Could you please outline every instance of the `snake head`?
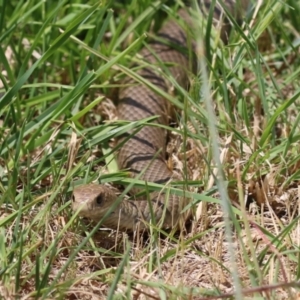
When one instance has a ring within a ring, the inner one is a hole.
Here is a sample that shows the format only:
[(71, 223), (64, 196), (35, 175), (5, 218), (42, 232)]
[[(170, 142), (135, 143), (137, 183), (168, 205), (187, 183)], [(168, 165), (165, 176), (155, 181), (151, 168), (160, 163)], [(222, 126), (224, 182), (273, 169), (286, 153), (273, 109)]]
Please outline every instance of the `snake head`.
[(72, 209), (75, 211), (79, 211), (80, 216), (89, 218), (98, 222), (105, 214), (112, 205), (117, 198), (117, 196), (112, 189), (104, 185), (92, 184), (87, 184), (76, 187), (73, 191), (72, 200)]

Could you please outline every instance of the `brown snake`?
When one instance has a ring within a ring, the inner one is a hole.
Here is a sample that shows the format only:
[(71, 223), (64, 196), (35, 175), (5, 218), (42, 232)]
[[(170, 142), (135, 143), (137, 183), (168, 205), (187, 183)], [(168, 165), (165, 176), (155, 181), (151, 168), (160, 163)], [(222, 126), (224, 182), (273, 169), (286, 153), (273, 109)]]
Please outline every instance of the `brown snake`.
[[(129, 169), (133, 177), (137, 177), (141, 180), (162, 184), (166, 184), (171, 180), (173, 175), (167, 166), (165, 160), (165, 153), (167, 132), (163, 127), (144, 126), (141, 130), (125, 142), (121, 147), (118, 156), (119, 169)], [(150, 65), (159, 66), (167, 63), (169, 72), (183, 88), (188, 88), (188, 73), (193, 70), (188, 67), (191, 63), (188, 58), (188, 52), (181, 49), (187, 50), (191, 44), (187, 31), (187, 27), (191, 28), (192, 18), (186, 9), (179, 9), (178, 14), (182, 22), (171, 19), (165, 23), (157, 35), (160, 39), (151, 42), (147, 48), (143, 48), (139, 54)], [(140, 229), (145, 228), (152, 218), (151, 210), (157, 222), (161, 221), (162, 228), (172, 228), (178, 226), (180, 217), (187, 218), (180, 213), (186, 204), (183, 198), (173, 194), (166, 196), (165, 192), (155, 192), (150, 194), (150, 200), (122, 200), (105, 220), (103, 225), (110, 228), (125, 230), (135, 230), (138, 223)], [(135, 82), (132, 78), (128, 78), (123, 82), (128, 86), (120, 90), (117, 110), (119, 119), (133, 121), (157, 115), (160, 117), (154, 123), (168, 125), (173, 108), (168, 101), (146, 86)], [(79, 215), (98, 221), (102, 218), (118, 198), (115, 192), (105, 185), (87, 184), (74, 188), (72, 206), (75, 211), (80, 209)], [(165, 76), (161, 75), (158, 69), (150, 66), (139, 69), (138, 74), (167, 93), (170, 88)], [(232, 13), (236, 7), (232, 0), (224, 0)], [(228, 26), (223, 26), (221, 35), (224, 41), (228, 32)], [(215, 16), (219, 17), (222, 11), (219, 6), (215, 8)], [(126, 135), (117, 141), (121, 143), (126, 139)], [(209, 6), (210, 1), (206, 0), (204, 5)], [(242, 0), (245, 7), (246, 1)]]

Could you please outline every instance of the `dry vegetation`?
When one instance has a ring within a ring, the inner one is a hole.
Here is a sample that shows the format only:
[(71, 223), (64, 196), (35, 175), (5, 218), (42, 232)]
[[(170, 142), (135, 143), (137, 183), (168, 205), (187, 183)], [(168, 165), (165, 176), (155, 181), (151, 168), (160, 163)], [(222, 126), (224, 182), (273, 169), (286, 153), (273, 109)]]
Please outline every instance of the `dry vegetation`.
[(194, 214), (186, 229), (179, 232), (165, 232), (153, 228), (146, 234), (114, 232), (79, 219), (71, 210), (69, 199), (73, 186), (92, 181), (111, 184), (118, 188), (127, 183), (127, 173), (117, 169), (114, 157), (114, 135), (128, 130), (128, 125), (116, 121), (113, 101), (126, 68), (131, 68), (132, 58), (144, 44), (138, 39), (144, 32), (154, 31), (161, 26), (161, 20), (177, 10), (172, 2), (152, 1), (90, 1), (86, 4), (76, 1), (41, 2), (32, 0), (4, 2), (0, 5), (0, 35), (1, 92), (0, 105), (0, 297), (6, 299), (300, 299), (299, 242), (300, 238), (299, 209), (299, 104), (299, 51), (300, 5), (297, 0), (282, 1), (274, 0), (258, 1), (247, 11), (243, 27), (235, 26), (227, 46), (223, 45), (214, 31), (209, 43), (205, 40), (208, 58), (198, 57), (205, 67), (200, 76), (191, 78), (191, 89), (178, 97), (183, 103), (177, 127), (173, 128), (168, 147), (168, 163), (176, 171), (184, 175)]

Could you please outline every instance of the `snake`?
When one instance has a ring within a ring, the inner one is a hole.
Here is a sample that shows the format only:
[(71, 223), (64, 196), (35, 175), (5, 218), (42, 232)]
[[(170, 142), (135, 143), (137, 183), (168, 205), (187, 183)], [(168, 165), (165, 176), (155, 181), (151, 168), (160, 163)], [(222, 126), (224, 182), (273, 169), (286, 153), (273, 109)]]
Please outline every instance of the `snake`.
[[(166, 163), (167, 126), (169, 125), (174, 108), (166, 98), (161, 94), (156, 93), (150, 85), (143, 84), (128, 76), (119, 92), (117, 111), (118, 119), (132, 122), (155, 116), (159, 116), (153, 123), (158, 126), (151, 126), (147, 125), (137, 132), (131, 131), (121, 136), (117, 142), (120, 147), (117, 158), (119, 169), (129, 169), (131, 177), (147, 182), (160, 184), (165, 186), (174, 180), (175, 176)], [(128, 230), (144, 229), (154, 222), (165, 229), (172, 228), (178, 228), (187, 218), (189, 211), (182, 212), (187, 203), (186, 198), (167, 192), (163, 189), (159, 192), (151, 192), (142, 199), (129, 200), (125, 199), (119, 200), (116, 192), (108, 185), (91, 183), (78, 186), (74, 188), (72, 198), (72, 209), (79, 212), (79, 216), (86, 217), (97, 222), (103, 219), (102, 225), (111, 229)], [(175, 79), (178, 84), (186, 90), (189, 86), (189, 74), (195, 73), (195, 60), (190, 60), (189, 49), (195, 50), (195, 43), (190, 32), (193, 27), (193, 21), (190, 10), (185, 7), (178, 10), (177, 17), (168, 19), (157, 33), (154, 39), (138, 53), (145, 63), (138, 69), (137, 74), (167, 94), (172, 86), (164, 73), (166, 69), (161, 66), (166, 66), (168, 75)], [(221, 31), (221, 37), (225, 43), (228, 36), (229, 28), (223, 17), (223, 23)], [(237, 4), (232, 0), (225, 0), (226, 6), (232, 14), (237, 9)], [(223, 12), (222, 6), (216, 5), (214, 9), (214, 17), (220, 18)], [(211, 0), (206, 0), (201, 2), (199, 7), (210, 9)], [(241, 7), (245, 7), (246, 1), (242, 0)], [(132, 189), (132, 194), (136, 193), (138, 189)]]

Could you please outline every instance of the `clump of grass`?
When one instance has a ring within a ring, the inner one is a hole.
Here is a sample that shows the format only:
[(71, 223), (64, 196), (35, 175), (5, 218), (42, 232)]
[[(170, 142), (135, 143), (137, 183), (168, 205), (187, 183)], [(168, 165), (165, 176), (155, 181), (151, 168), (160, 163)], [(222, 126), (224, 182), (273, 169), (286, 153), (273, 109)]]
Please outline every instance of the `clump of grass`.
[[(169, 3), (147, 1), (93, 2), (83, 4), (79, 1), (50, 3), (33, 1), (3, 1), (0, 18), (0, 59), (1, 65), (0, 136), (0, 293), (2, 298), (62, 298), (162, 298), (173, 299), (243, 297), (295, 298), (299, 273), (298, 195), (299, 91), (299, 48), (298, 35), (300, 6), (297, 0), (284, 2), (269, 0), (247, 12), (243, 28), (235, 23), (227, 45), (223, 45), (209, 21), (204, 24), (203, 35), (211, 31), (210, 39), (205, 39), (206, 57), (200, 57), (201, 75), (191, 77), (191, 90), (185, 91), (174, 83), (178, 96), (167, 96), (182, 111), (177, 128), (171, 128), (174, 147), (170, 147), (169, 154), (175, 169), (184, 170), (185, 180), (195, 217), (189, 231), (171, 234), (152, 228), (147, 236), (131, 235), (101, 230), (78, 219), (70, 209), (70, 193), (73, 186), (93, 180), (125, 185), (135, 181), (126, 177), (127, 173), (117, 169), (114, 156), (116, 149), (110, 140), (133, 128), (137, 130), (154, 119), (142, 120), (134, 123), (106, 122), (100, 112), (108, 98), (113, 98), (124, 77), (132, 76), (141, 81), (131, 63), (141, 61), (137, 53), (150, 40), (143, 33), (160, 28), (163, 18), (175, 14), (177, 7)], [(175, 186), (169, 189), (180, 194), (184, 193)], [(197, 36), (200, 47), (203, 36)], [(158, 188), (153, 184), (148, 184), (148, 188)], [(233, 258), (237, 268), (232, 268)]]

